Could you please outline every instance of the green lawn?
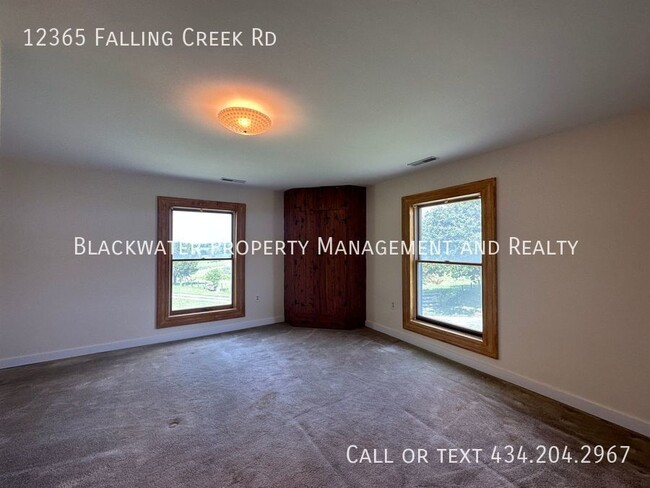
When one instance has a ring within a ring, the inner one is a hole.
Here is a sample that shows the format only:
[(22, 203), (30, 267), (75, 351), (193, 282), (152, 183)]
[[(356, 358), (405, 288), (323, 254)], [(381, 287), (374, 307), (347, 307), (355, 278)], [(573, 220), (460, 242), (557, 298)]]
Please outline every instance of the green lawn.
[(482, 287), (478, 284), (472, 284), (463, 280), (452, 281), (450, 280), (438, 285), (430, 285), (422, 290), (420, 298), (420, 313), (427, 317), (462, 317), (466, 318), (475, 317), (480, 317), (482, 313)]
[(225, 305), (231, 304), (231, 295), (229, 290), (221, 291), (209, 291), (206, 286), (196, 285), (174, 285), (172, 291), (172, 310), (179, 310), (193, 308), (198, 308)]

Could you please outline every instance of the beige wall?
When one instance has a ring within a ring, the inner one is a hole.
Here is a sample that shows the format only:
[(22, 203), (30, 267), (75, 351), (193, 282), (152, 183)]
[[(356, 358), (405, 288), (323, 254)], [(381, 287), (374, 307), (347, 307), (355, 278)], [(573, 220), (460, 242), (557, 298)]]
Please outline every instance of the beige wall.
[(81, 236), (94, 241), (122, 239), (156, 240), (156, 199), (157, 195), (242, 202), (247, 204), (247, 239), (283, 239), (282, 194), (268, 190), (116, 172), (30, 164), (3, 160), (0, 165), (1, 244), (0, 263), (0, 306), (0, 364), (11, 365), (26, 361), (6, 359), (27, 356), (27, 362), (57, 357), (44, 353), (73, 349), (70, 354), (95, 351), (91, 346), (106, 344), (119, 347), (226, 330), (244, 326), (267, 324), (281, 319), (283, 314), (283, 270), (281, 257), (248, 256), (246, 260), (246, 318), (159, 330), (155, 329), (155, 256), (74, 256), (74, 236)]
[(498, 362), (403, 330), (401, 326), (401, 261), (399, 257), (369, 257), (368, 262), (367, 315), (369, 325), (445, 355), (650, 434), (650, 111), (554, 135), (462, 161), (431, 167), (375, 185), (368, 192), (368, 239), (400, 239), (400, 198), (405, 195), (497, 176), (498, 238), (503, 245), (510, 236), (542, 240), (579, 239), (575, 257), (511, 256), (502, 250), (498, 257), (500, 358)]

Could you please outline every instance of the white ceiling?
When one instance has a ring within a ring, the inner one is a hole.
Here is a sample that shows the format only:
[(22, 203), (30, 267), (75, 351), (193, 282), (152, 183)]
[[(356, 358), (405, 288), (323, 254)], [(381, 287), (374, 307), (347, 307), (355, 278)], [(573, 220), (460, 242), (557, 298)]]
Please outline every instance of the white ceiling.
[[(278, 188), (348, 183), (365, 184), (411, 170), (405, 164), (433, 154), (448, 161), (650, 105), (650, 0), (620, 0), (470, 1), (380, 0), (100, 1), (0, 0), (0, 39), (2, 43), (2, 154), (52, 163), (94, 165), (212, 180), (228, 177), (248, 180), (249, 184)], [(91, 35), (96, 27), (125, 31), (172, 30), (177, 45), (184, 27), (208, 30), (245, 30), (260, 27), (277, 33), (277, 46), (265, 48), (94, 48), (23, 48), (24, 28), (51, 27), (84, 27)], [(270, 133), (254, 138), (230, 134), (213, 124), (211, 100), (251, 87), (276, 124)]]

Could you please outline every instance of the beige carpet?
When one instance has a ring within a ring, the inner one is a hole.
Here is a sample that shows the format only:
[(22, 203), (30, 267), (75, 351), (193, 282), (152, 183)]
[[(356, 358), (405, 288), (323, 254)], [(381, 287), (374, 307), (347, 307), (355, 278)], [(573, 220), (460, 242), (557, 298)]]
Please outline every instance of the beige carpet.
[[(165, 345), (146, 347), (0, 371), (0, 487), (226, 487), (424, 487), (650, 487), (650, 440), (552, 401), (485, 376), (367, 329), (348, 332), (294, 328), (280, 325)], [(535, 458), (541, 453), (536, 446), (566, 446), (579, 459), (584, 445), (631, 445), (625, 464), (560, 462), (555, 463), (505, 462), (506, 445), (520, 447)], [(477, 459), (472, 453), (464, 463), (440, 462), (438, 449), (482, 449)], [(394, 464), (348, 463), (347, 451), (350, 444), (360, 447), (349, 452), (356, 461), (365, 449), (377, 449), (377, 461), (384, 461), (384, 449)], [(408, 464), (400, 458), (405, 449), (426, 449), (428, 463)], [(490, 459), (495, 445), (502, 455), (502, 463)]]

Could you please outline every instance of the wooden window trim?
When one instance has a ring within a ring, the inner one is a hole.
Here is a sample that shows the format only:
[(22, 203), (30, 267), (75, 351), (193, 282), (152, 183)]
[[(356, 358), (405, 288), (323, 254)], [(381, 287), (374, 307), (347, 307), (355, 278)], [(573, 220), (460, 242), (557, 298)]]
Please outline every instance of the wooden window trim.
[[(402, 270), (403, 288), (403, 328), (410, 331), (497, 359), (498, 355), (497, 285), (497, 255), (483, 255), (482, 278), (483, 320), (483, 330), (482, 337), (478, 337), (429, 322), (417, 319), (415, 255), (404, 253)], [(492, 178), (451, 187), (402, 197), (402, 238), (406, 243), (416, 239), (415, 219), (416, 205), (448, 199), (456, 199), (466, 195), (479, 194), (481, 199), (482, 221), (482, 238), (484, 242), (496, 240), (496, 178)]]
[(196, 209), (204, 209), (231, 212), (233, 216), (233, 224), (235, 228), (233, 234), (235, 243), (245, 240), (246, 210), (246, 204), (159, 196), (158, 201), (158, 218), (157, 233), (158, 241), (163, 243), (166, 253), (157, 253), (157, 270), (156, 279), (157, 287), (156, 320), (157, 328), (163, 328), (236, 318), (245, 316), (245, 288), (244, 284), (245, 268), (245, 256), (234, 251), (233, 260), (233, 303), (229, 306), (200, 309), (194, 309), (186, 313), (180, 312), (171, 313), (171, 262), (172, 254), (171, 241), (172, 210), (181, 208)]

